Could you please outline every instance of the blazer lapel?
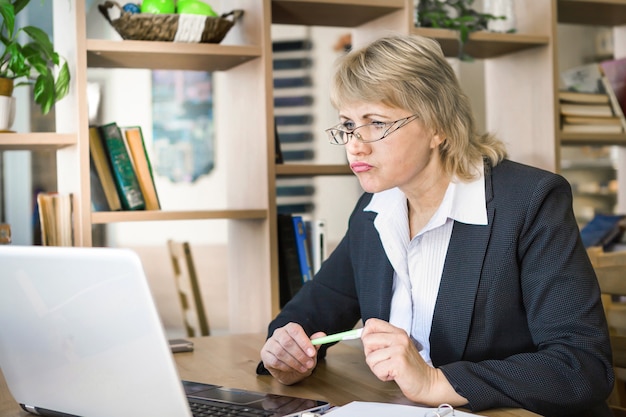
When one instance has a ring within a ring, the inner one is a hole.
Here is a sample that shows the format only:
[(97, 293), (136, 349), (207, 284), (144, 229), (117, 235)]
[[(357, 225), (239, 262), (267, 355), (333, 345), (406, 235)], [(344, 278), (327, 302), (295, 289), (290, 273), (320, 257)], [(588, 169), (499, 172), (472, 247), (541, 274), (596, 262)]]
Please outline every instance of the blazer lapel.
[(488, 225), (472, 225), (455, 222), (445, 262), (434, 312), (430, 337), (431, 351), (431, 358), (435, 366), (462, 359), (470, 328), (474, 306), (474, 302), (493, 222), (494, 208), (489, 204), (493, 196), (490, 165), (485, 161), (485, 183)]
[(370, 212), (364, 212), (364, 226), (361, 231), (364, 236), (359, 239), (360, 246), (355, 252), (363, 255), (357, 263), (360, 272), (356, 274), (361, 282), (357, 285), (363, 322), (372, 317), (389, 321), (393, 282), (393, 268), (387, 258), (374, 224), (376, 213)]

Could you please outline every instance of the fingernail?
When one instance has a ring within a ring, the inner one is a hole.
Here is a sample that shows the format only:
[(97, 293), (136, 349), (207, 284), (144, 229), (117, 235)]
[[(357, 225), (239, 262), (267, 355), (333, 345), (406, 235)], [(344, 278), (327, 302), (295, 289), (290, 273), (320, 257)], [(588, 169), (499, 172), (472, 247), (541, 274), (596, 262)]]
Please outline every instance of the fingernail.
[(307, 349), (307, 352), (308, 356), (312, 357), (315, 356), (316, 352), (316, 350), (312, 348), (308, 348), (310, 349)]

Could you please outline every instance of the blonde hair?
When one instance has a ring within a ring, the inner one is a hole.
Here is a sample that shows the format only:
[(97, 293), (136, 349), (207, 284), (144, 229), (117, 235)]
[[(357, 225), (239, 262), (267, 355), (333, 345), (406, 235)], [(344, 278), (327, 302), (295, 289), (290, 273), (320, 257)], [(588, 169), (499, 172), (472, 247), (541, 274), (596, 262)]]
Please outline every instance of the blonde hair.
[(462, 90), (453, 69), (445, 58), (438, 43), (431, 39), (419, 36), (395, 35), (381, 38), (362, 48), (348, 53), (339, 60), (331, 84), (331, 102), (337, 109), (355, 102), (365, 102), (380, 103), (393, 107), (405, 109), (412, 113), (418, 114), (425, 127), (437, 132), (445, 138), (439, 147), (443, 168), (449, 174), (468, 181), (476, 175), (475, 167), (484, 158), (488, 158), (493, 167), (506, 157), (504, 143), (488, 133), (478, 134), (469, 100)]

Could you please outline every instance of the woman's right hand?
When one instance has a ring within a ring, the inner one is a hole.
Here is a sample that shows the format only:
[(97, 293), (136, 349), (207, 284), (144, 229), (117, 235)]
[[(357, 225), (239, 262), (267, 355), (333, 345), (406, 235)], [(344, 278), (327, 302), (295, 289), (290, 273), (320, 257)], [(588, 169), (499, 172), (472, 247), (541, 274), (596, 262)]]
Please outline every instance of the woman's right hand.
[[(317, 353), (319, 346), (314, 346), (302, 327), (298, 324), (294, 323), (287, 323), (289, 324), (275, 330), (271, 337), (265, 343), (261, 351), (261, 358), (265, 367), (272, 375), (276, 379), (283, 384), (290, 385), (298, 382), (310, 375), (315, 367), (317, 362)], [(314, 338), (324, 336), (324, 332), (319, 332), (311, 336)]]

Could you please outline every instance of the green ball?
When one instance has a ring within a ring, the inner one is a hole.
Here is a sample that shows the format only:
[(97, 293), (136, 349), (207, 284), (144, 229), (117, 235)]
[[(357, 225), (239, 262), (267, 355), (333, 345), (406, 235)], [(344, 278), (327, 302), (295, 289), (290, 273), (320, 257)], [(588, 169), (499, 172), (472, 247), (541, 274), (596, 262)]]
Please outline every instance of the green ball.
[(162, 14), (171, 14), (175, 13), (176, 9), (176, 5), (175, 0), (143, 0), (141, 4), (141, 13)]
[(192, 14), (208, 16), (214, 17), (218, 16), (217, 14), (209, 4), (204, 2), (200, 0), (178, 0), (177, 7), (177, 13), (182, 14)]

